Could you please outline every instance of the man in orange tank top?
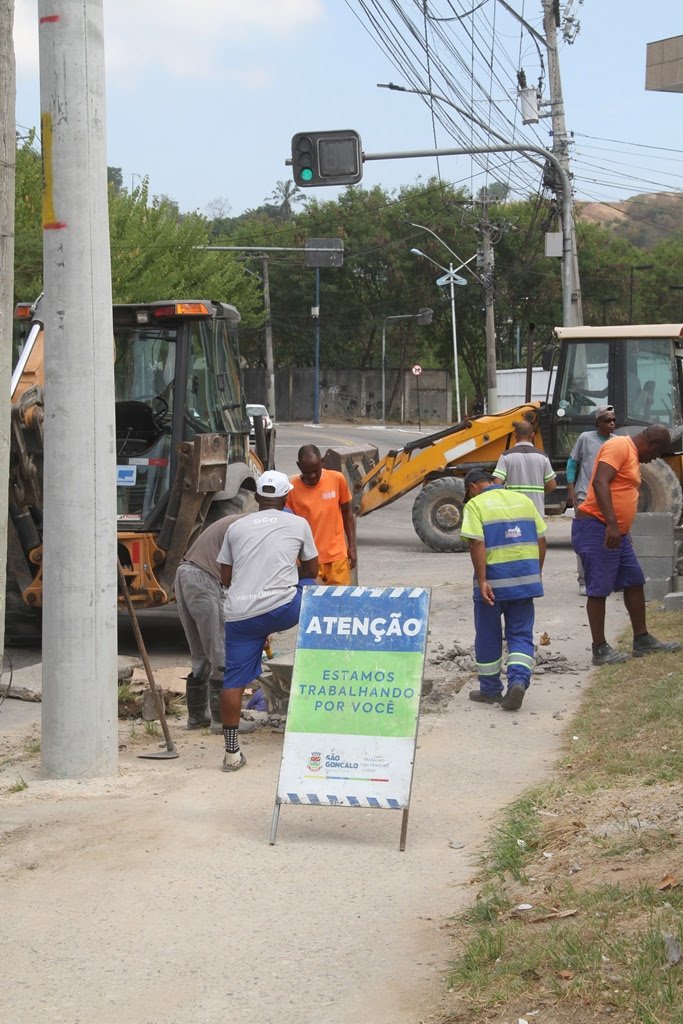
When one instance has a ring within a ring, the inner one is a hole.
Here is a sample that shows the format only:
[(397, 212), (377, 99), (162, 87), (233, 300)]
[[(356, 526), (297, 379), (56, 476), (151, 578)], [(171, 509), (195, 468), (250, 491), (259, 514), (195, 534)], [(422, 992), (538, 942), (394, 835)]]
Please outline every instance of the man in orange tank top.
[(615, 591), (623, 590), (624, 603), (629, 615), (633, 631), (633, 657), (639, 657), (652, 653), (678, 650), (681, 644), (659, 640), (647, 631), (644, 590), (645, 578), (632, 545), (629, 532), (637, 511), (640, 480), (640, 463), (647, 463), (663, 455), (672, 446), (669, 432), (662, 424), (652, 424), (633, 437), (621, 435), (611, 437), (600, 447), (585, 500), (578, 507), (572, 527), (572, 544), (584, 567), (586, 580), (587, 612), (592, 639), (594, 665), (615, 664), (628, 660), (630, 654), (613, 649), (604, 637), (606, 596)]
[(357, 558), (356, 549), (355, 522), (351, 506), (351, 493), (343, 473), (323, 468), (320, 450), (314, 445), (306, 445), (299, 449), (297, 463), (301, 475), (289, 478), (293, 488), (287, 496), (287, 507), (309, 522), (319, 555), (318, 582), (330, 585), (351, 585), (351, 570), (355, 567)]

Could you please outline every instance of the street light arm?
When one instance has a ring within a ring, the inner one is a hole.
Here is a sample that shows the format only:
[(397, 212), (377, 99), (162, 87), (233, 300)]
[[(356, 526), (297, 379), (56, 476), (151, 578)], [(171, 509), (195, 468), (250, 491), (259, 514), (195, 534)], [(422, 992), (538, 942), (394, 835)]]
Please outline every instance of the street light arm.
[(409, 251), (412, 253), (426, 259), (441, 270), (447, 273), (451, 273), (450, 269), (442, 265), (429, 256), (418, 249), (413, 248)]
[[(452, 108), (463, 117), (473, 123), (489, 136), (494, 138), (501, 142), (505, 142), (509, 141), (505, 137), (501, 135), (471, 112), (459, 106), (445, 96), (426, 90), (402, 86), (392, 83), (377, 83), (377, 88), (385, 88), (395, 91), (424, 96), (442, 103)], [(531, 161), (539, 166), (543, 166), (536, 161)]]
[(483, 285), (483, 279), (468, 265), (472, 260), (476, 258), (476, 253), (467, 260), (463, 261), (443, 240), (436, 232), (426, 226), (411, 222), (407, 222), (413, 227), (425, 230), (438, 240), (454, 257), (459, 263), (458, 268), (446, 268), (419, 250), (410, 250), (417, 252), (422, 256), (447, 273), (456, 272), (462, 269), (467, 269), (472, 275), (476, 281)]

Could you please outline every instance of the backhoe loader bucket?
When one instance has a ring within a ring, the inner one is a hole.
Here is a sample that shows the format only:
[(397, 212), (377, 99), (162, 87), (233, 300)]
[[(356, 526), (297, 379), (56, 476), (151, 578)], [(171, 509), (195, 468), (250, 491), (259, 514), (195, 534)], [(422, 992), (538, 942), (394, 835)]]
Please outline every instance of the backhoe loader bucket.
[(328, 448), (323, 457), (323, 464), (325, 468), (335, 470), (343, 473), (349, 485), (353, 496), (352, 503), (354, 512), (358, 512), (362, 491), (362, 480), (377, 464), (379, 460), (379, 452), (376, 446), (368, 444), (361, 444), (354, 448), (344, 446)]

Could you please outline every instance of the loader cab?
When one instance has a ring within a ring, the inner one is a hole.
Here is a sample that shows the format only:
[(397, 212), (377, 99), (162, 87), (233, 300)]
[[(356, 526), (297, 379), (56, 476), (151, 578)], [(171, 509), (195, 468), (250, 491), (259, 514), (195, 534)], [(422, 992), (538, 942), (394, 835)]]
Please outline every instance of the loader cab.
[(117, 474), (117, 520), (120, 528), (136, 531), (153, 529), (161, 520), (176, 468), (177, 446), (199, 434), (217, 433), (230, 436), (230, 461), (247, 461), (249, 423), (241, 387), (237, 327), (241, 315), (232, 305), (207, 301), (165, 301), (146, 304), (115, 305), (113, 309)]
[(556, 328), (559, 343), (554, 393), (542, 417), (544, 445), (551, 458), (564, 459), (568, 457), (579, 434), (595, 427), (595, 409), (602, 405), (614, 405), (617, 417), (617, 432), (634, 434), (650, 423), (661, 423), (671, 431), (676, 452), (680, 452), (683, 421), (681, 397), (683, 393), (683, 327), (679, 325), (637, 325), (639, 326)]

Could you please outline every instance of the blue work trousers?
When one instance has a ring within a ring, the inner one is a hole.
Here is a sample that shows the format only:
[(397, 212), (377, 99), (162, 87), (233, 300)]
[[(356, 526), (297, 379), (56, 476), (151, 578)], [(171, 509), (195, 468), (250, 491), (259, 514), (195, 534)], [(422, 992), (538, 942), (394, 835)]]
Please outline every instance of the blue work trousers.
[(475, 660), (481, 692), (489, 697), (501, 694), (503, 689), (500, 677), (502, 659), (503, 621), (505, 628), (504, 636), (508, 647), (507, 678), (508, 690), (511, 686), (522, 684), (527, 689), (530, 683), (534, 654), (533, 632), (534, 620), (534, 603), (532, 598), (518, 600), (496, 600), (493, 607), (481, 601), (474, 601), (475, 643)]

